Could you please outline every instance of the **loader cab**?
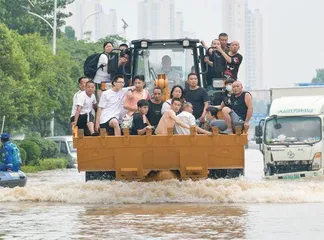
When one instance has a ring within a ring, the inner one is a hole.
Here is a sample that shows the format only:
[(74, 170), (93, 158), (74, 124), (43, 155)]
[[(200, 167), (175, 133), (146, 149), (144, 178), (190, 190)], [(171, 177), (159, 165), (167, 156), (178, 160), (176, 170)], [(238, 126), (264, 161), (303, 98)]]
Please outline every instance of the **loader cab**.
[(200, 40), (196, 39), (184, 39), (177, 39), (155, 40), (141, 39), (132, 41), (132, 77), (139, 75), (145, 75), (146, 86), (150, 92), (154, 87), (154, 82), (158, 77), (159, 74), (166, 74), (168, 79), (169, 89), (170, 89), (175, 85), (180, 85), (184, 88), (186, 88), (186, 82), (188, 74), (192, 72), (196, 73), (198, 77), (199, 85), (203, 87), (205, 86), (206, 76), (206, 71), (204, 72), (200, 69), (207, 69), (201, 65), (205, 65), (203, 60), (204, 56), (204, 50), (202, 46), (198, 46)]

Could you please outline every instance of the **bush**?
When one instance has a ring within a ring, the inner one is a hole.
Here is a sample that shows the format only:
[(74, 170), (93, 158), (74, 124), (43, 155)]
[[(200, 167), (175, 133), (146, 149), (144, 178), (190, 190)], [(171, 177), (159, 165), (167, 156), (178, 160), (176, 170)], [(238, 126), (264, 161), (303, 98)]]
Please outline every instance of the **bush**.
[(35, 166), (22, 166), (20, 170), (26, 173), (30, 173), (34, 172), (41, 171), (49, 170), (66, 168), (67, 164), (67, 163), (66, 159), (58, 158), (52, 158), (48, 159), (44, 159), (39, 161), (39, 165)]
[(40, 148), (35, 142), (28, 140), (23, 140), (21, 144), (20, 143), (20, 147), (24, 149), (27, 154), (26, 160), (25, 163), (27, 165), (33, 161), (37, 161), (40, 157), (41, 156), (41, 152)]
[(51, 140), (41, 138), (37, 137), (33, 137), (28, 139), (29, 140), (36, 143), (40, 148), (41, 152), (40, 158), (43, 159), (48, 158), (52, 158), (56, 157), (59, 151), (57, 146), (55, 142)]
[(18, 146), (18, 148), (20, 152), (21, 159), (23, 164), (25, 164), (27, 158), (27, 154), (25, 150), (20, 146)]
[(40, 161), (40, 168), (44, 170), (50, 170), (59, 168), (60, 169), (65, 168), (67, 167), (67, 163), (66, 159), (60, 158), (49, 158)]

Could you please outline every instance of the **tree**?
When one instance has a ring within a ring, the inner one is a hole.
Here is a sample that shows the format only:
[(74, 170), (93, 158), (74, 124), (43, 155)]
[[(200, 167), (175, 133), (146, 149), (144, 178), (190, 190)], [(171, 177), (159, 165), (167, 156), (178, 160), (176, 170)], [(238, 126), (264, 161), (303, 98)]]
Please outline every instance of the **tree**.
[(21, 126), (21, 120), (29, 113), (30, 101), (25, 101), (28, 99), (33, 99), (33, 95), (29, 88), (26, 88), (29, 84), (28, 74), (29, 70), (29, 64), (24, 53), (16, 39), (20, 36), (16, 33), (11, 31), (4, 25), (0, 23), (0, 87), (1, 91), (0, 98), (0, 115), (6, 115), (6, 130), (10, 130)]
[(106, 41), (112, 42), (114, 47), (118, 47), (120, 43), (126, 43), (127, 41), (126, 39), (118, 35), (107, 35), (106, 37), (98, 40), (98, 43), (102, 45), (105, 43), (103, 42), (108, 42)]
[(75, 31), (71, 26), (66, 26), (65, 29), (65, 35), (68, 39), (75, 40), (76, 40)]
[(50, 45), (47, 43), (46, 39), (41, 37), (37, 34), (25, 35), (19, 37), (18, 40), (30, 64), (29, 77), (32, 83), (30, 84), (29, 88), (34, 92), (32, 108), (27, 118), (25, 123), (31, 130), (39, 132), (42, 137), (50, 135), (50, 122), (53, 117), (53, 111), (54, 111), (56, 121), (69, 125), (68, 121), (70, 112), (70, 104), (73, 94), (76, 89), (74, 82), (71, 77), (73, 67), (75, 67), (75, 63), (65, 51), (59, 51), (55, 57), (52, 53)]
[[(9, 0), (0, 0), (0, 22), (6, 25), (10, 29), (17, 30), (19, 34), (36, 33), (36, 32), (43, 36), (51, 36), (52, 32), (51, 28), (42, 20), (28, 13), (28, 9), (33, 12), (43, 17), (52, 24), (53, 20), (53, 8), (54, 10), (53, 0), (44, 0), (32, 1), (35, 3), (32, 7), (28, 0), (21, 0), (17, 1)], [(65, 22), (64, 20), (72, 15), (72, 13), (66, 13), (59, 11), (57, 13), (57, 25), (58, 29), (63, 26), (64, 26)], [(58, 10), (65, 9), (67, 5), (73, 2), (75, 0), (58, 0)]]
[(323, 68), (321, 69), (316, 69), (316, 76), (312, 79), (312, 83), (324, 83), (324, 70)]

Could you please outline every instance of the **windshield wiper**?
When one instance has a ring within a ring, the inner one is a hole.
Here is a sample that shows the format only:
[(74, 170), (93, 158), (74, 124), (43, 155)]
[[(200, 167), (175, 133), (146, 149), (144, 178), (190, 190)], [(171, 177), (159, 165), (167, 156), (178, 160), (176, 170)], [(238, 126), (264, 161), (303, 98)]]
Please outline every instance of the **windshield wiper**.
[(277, 140), (270, 140), (269, 144), (270, 143), (271, 143), (279, 145), (285, 145), (283, 146), (289, 147), (289, 143), (284, 142)]

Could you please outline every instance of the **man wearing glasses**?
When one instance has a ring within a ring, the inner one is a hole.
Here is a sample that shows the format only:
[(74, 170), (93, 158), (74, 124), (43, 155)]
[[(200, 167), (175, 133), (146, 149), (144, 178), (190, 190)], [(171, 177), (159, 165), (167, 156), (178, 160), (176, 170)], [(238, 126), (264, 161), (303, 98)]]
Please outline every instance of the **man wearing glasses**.
[(108, 134), (113, 134), (116, 136), (121, 136), (121, 130), (119, 124), (120, 111), (121, 111), (123, 103), (128, 92), (133, 90), (135, 87), (130, 87), (124, 88), (125, 83), (123, 75), (115, 75), (112, 82), (112, 88), (108, 90), (103, 92), (100, 99), (96, 116), (96, 121), (95, 128), (97, 132), (99, 128), (105, 128)]

